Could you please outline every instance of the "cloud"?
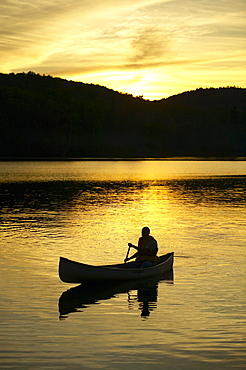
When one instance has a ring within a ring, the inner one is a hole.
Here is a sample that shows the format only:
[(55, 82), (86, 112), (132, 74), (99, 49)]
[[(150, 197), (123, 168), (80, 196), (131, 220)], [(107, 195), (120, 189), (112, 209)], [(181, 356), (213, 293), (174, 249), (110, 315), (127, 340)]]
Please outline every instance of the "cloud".
[(170, 41), (169, 37), (165, 35), (164, 31), (156, 27), (147, 27), (138, 31), (137, 35), (133, 38), (131, 43), (132, 49), (132, 53), (129, 59), (131, 63), (137, 63), (146, 61), (155, 60), (160, 58), (167, 52)]

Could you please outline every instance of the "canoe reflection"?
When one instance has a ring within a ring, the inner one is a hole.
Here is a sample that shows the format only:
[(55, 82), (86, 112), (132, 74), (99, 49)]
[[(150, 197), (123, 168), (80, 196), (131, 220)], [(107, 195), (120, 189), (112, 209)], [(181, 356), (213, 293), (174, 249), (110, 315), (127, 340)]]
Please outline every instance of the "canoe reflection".
[[(128, 293), (128, 308), (131, 310), (135, 302), (138, 302), (141, 313), (141, 317), (148, 317), (153, 309), (157, 308), (158, 286), (158, 282), (163, 281), (173, 284), (173, 269), (166, 274), (154, 279), (150, 279), (132, 282), (120, 282), (86, 283), (72, 288), (62, 293), (59, 299), (58, 308), (59, 306), (59, 318), (63, 319), (67, 318), (69, 313), (76, 312), (80, 312), (91, 304), (98, 304), (102, 300), (107, 300), (112, 298), (117, 294), (124, 293)], [(133, 294), (132, 290), (137, 290), (137, 294)]]

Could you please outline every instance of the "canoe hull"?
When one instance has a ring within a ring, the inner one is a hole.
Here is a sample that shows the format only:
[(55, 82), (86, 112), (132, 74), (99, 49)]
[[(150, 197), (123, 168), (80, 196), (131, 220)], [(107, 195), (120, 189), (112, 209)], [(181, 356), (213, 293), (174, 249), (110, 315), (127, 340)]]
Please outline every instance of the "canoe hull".
[(152, 267), (144, 268), (127, 268), (125, 264), (114, 265), (104, 266), (94, 266), (72, 261), (63, 257), (60, 257), (59, 268), (59, 276), (62, 281), (68, 283), (80, 283), (98, 281), (109, 280), (118, 281), (129, 280), (144, 279), (150, 277), (157, 276), (165, 273), (171, 270), (173, 267), (174, 252), (161, 256), (158, 260), (158, 264)]

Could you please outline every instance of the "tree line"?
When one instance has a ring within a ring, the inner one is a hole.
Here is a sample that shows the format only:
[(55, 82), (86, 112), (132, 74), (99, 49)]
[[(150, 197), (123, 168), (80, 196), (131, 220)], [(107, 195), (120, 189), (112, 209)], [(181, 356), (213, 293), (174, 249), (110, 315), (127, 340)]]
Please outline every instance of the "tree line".
[(152, 157), (159, 158), (182, 156), (187, 157), (246, 157), (246, 89), (231, 87), (215, 89), (199, 89), (156, 101), (145, 100), (141, 97), (135, 97), (130, 94), (125, 94), (97, 85), (75, 82), (49, 76), (43, 76), (30, 72), (14, 74), (0, 74), (0, 157), (55, 158), (83, 158), (87, 157), (98, 158), (148, 158)]

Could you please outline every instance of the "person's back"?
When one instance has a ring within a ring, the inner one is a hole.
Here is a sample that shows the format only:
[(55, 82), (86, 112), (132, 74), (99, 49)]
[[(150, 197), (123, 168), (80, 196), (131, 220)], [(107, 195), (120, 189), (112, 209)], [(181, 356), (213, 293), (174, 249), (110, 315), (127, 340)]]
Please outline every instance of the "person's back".
[(159, 259), (157, 257), (158, 248), (157, 241), (150, 235), (150, 230), (147, 226), (142, 229), (142, 237), (139, 238), (138, 245), (138, 252), (136, 260), (138, 262), (148, 261), (155, 262)]
[(158, 249), (157, 241), (150, 235), (150, 230), (147, 226), (142, 229), (142, 235), (139, 239), (138, 243), (138, 247), (133, 245), (134, 244), (128, 243), (129, 247), (132, 247), (138, 250), (137, 251), (136, 253), (130, 257), (125, 259), (125, 263), (126, 262), (133, 258), (136, 258), (135, 262), (132, 262), (126, 265), (130, 265), (133, 267), (150, 267), (154, 265), (154, 264), (158, 259), (157, 255)]

